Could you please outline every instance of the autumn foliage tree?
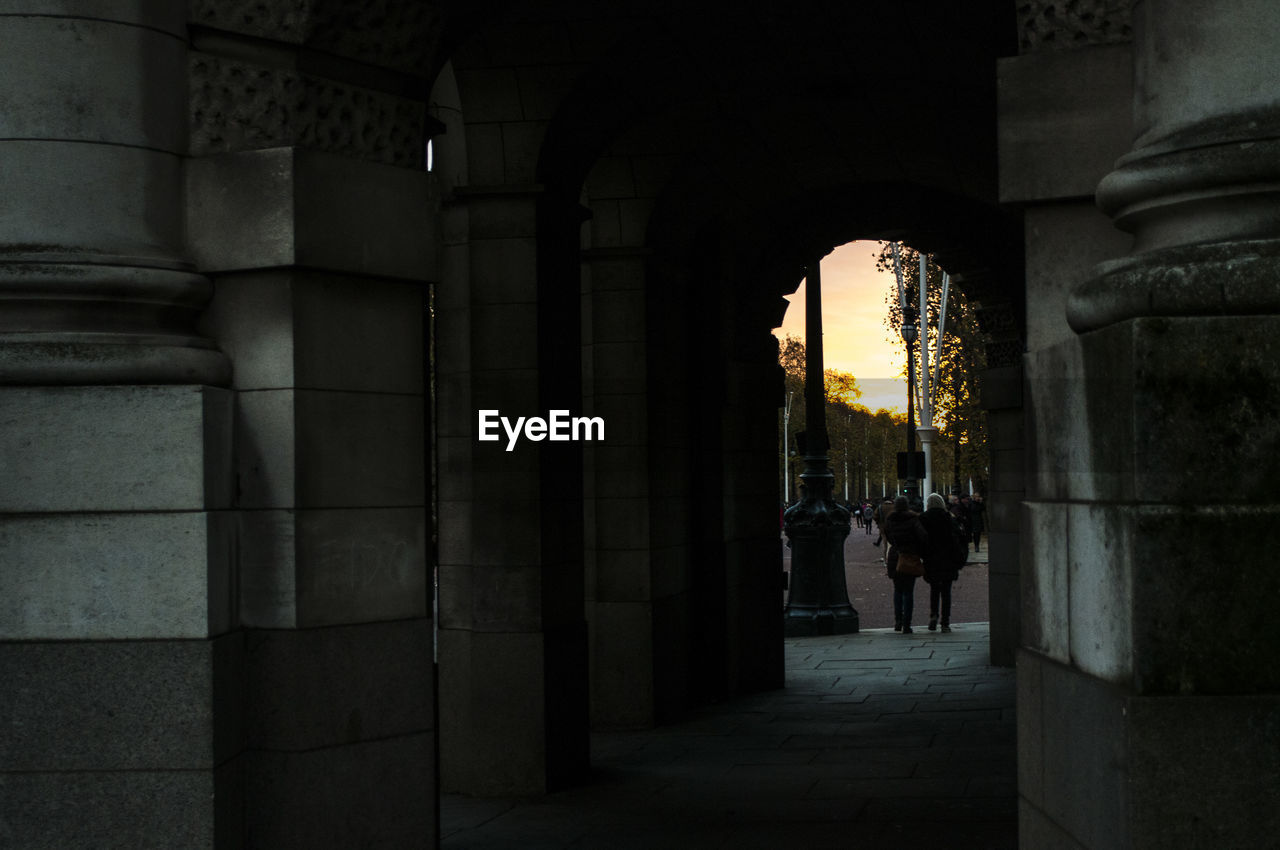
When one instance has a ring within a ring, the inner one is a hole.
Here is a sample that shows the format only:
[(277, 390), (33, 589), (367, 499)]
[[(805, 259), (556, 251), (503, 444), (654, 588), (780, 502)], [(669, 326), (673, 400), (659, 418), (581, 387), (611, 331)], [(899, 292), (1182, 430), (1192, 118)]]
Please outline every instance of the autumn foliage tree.
[[(828, 456), (836, 478), (834, 495), (843, 500), (847, 491), (850, 500), (870, 495), (892, 494), (897, 490), (896, 469), (896, 453), (905, 445), (905, 416), (882, 409), (874, 413), (857, 401), (863, 396), (854, 374), (826, 368), (824, 375), (827, 429), (830, 445)], [(790, 477), (788, 488), (792, 502), (798, 497), (798, 476), (803, 470), (803, 458), (799, 453), (794, 434), (806, 430), (804, 391), (805, 367), (805, 344), (798, 337), (788, 336), (780, 342), (779, 360), (784, 372), (785, 398), (779, 421), (780, 453), (784, 444), (787, 449), (787, 473)]]
[[(976, 317), (976, 307), (957, 286), (949, 287), (946, 309), (946, 322), (940, 347), (937, 339), (938, 321), (942, 306), (943, 270), (929, 259), (926, 266), (928, 316), (917, 344), (917, 362), (920, 343), (928, 341), (931, 373), (937, 368), (937, 380), (933, 395), (933, 423), (941, 434), (933, 449), (933, 473), (935, 482), (948, 484), (955, 489), (965, 488), (971, 478), (980, 489), (985, 489), (986, 470), (989, 466), (985, 412), (979, 407), (978, 376), (986, 367), (984, 342)], [(904, 245), (900, 250), (900, 263), (908, 305), (919, 306), (919, 253)], [(902, 310), (896, 285), (885, 298), (888, 309), (885, 322), (892, 339), (901, 345)], [(892, 274), (894, 267), (891, 243), (883, 243), (876, 259), (878, 268)], [(917, 374), (917, 413), (920, 382)]]

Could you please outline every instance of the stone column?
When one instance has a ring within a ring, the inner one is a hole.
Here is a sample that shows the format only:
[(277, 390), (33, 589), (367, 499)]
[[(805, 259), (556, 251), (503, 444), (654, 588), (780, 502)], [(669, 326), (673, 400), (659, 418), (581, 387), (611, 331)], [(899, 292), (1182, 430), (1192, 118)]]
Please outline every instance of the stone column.
[(195, 273), (183, 250), (182, 159), (187, 139), (185, 90), (181, 84), (187, 57), (185, 18), (180, 5), (121, 8), (106, 12), (98, 2), (28, 2), (7, 5), (0, 26), (6, 49), (6, 72), (0, 80), (0, 164), (0, 189), (7, 200), (0, 222), (0, 381), (11, 384), (227, 383), (228, 360), (194, 330), (195, 320), (209, 297), (209, 282)]
[(1280, 823), (1270, 792), (1280, 781), (1280, 661), (1260, 637), (1272, 627), (1280, 578), (1266, 554), (1275, 548), (1280, 359), (1276, 355), (1280, 234), (1277, 198), (1280, 64), (1273, 49), (1280, 8), (1264, 0), (1198, 3), (1152, 0), (1134, 5), (1134, 145), (1098, 187), (1098, 205), (1135, 239), (1131, 256), (1105, 263), (1070, 295), (1066, 312), (1079, 343), (1064, 342), (1036, 358), (1029, 386), (1040, 419), (1035, 430), (1039, 489), (1061, 501), (1027, 506), (1035, 595), (1042, 610), (1019, 665), (1020, 788), (1024, 801), (1022, 839), (1029, 846), (1055, 846), (1067, 834), (1084, 847), (1259, 846), (1274, 842)]
[(215, 280), (215, 295), (203, 322), (234, 362), (238, 601), (245, 651), (245, 718), (238, 769), (243, 777), (245, 844), (278, 847), (410, 846), (430, 843), (435, 825), (435, 733), (428, 482), (428, 289), (437, 276), (438, 202), (423, 161), (434, 21), (426, 4), (391, 3), (372, 8), (337, 0), (245, 4), (194, 0), (190, 4), (192, 51), (188, 66), (192, 155), (186, 171), (189, 245), (200, 269)]
[(239, 785), (232, 760), (239, 746), (243, 655), (235, 625), (230, 392), (228, 359), (194, 329), (211, 289), (184, 254), (182, 163), (187, 137), (185, 9), (183, 5), (29, 1), (5, 4), (0, 23), (5, 59), (0, 81), (0, 414), (0, 714), (0, 843), (9, 846), (232, 846), (240, 840)]

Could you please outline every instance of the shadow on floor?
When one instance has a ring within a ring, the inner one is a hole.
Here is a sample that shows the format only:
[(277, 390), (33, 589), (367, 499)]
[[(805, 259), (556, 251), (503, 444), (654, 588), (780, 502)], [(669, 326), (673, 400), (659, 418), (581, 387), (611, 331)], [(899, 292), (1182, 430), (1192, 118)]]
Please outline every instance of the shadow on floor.
[(593, 735), (594, 780), (590, 785), (529, 800), (496, 800), (447, 795), (442, 800), (442, 846), (451, 850), (559, 848), (894, 848), (917, 844), (954, 848), (1017, 848), (1017, 815), (1013, 670), (988, 666), (988, 624), (960, 624), (949, 635), (920, 628), (911, 636), (878, 629), (847, 636), (787, 639), (787, 688), (711, 706), (683, 723), (640, 732)]

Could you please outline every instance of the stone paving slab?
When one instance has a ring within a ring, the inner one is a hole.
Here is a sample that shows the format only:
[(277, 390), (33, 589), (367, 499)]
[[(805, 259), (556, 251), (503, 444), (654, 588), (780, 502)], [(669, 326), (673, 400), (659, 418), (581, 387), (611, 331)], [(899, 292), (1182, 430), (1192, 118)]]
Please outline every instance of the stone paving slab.
[(593, 783), (535, 799), (479, 800), (447, 795), (442, 800), (442, 847), (452, 850), (495, 850), (502, 848), (724, 848), (804, 846), (808, 848), (888, 847), (919, 842), (958, 849), (1017, 847), (1016, 748), (1013, 671), (988, 666), (987, 624), (962, 624), (950, 635), (921, 629), (909, 636), (882, 629), (836, 637), (787, 640), (787, 688), (710, 706), (684, 722), (642, 732), (601, 733), (593, 736)]

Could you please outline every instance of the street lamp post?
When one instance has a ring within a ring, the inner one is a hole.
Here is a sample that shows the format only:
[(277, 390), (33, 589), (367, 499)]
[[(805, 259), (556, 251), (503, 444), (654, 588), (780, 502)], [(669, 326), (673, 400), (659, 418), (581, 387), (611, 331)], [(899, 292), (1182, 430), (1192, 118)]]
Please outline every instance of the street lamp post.
[(914, 307), (907, 305), (903, 311), (903, 323), (901, 329), (901, 335), (906, 344), (908, 372), (908, 416), (907, 439), (907, 476), (904, 487), (905, 494), (911, 499), (915, 496), (916, 480), (914, 476), (915, 435), (913, 387), (915, 382), (914, 373), (914, 344), (917, 338), (918, 330), (915, 324), (917, 317)]
[(806, 424), (803, 443), (804, 464), (802, 499), (784, 513), (784, 527), (792, 552), (788, 599), (784, 611), (784, 633), (789, 636), (807, 636), (858, 632), (859, 615), (850, 603), (845, 575), (844, 544), (850, 532), (850, 512), (833, 499), (834, 476), (829, 464), (825, 409), (820, 274), (818, 258), (806, 265), (806, 375), (805, 380)]

